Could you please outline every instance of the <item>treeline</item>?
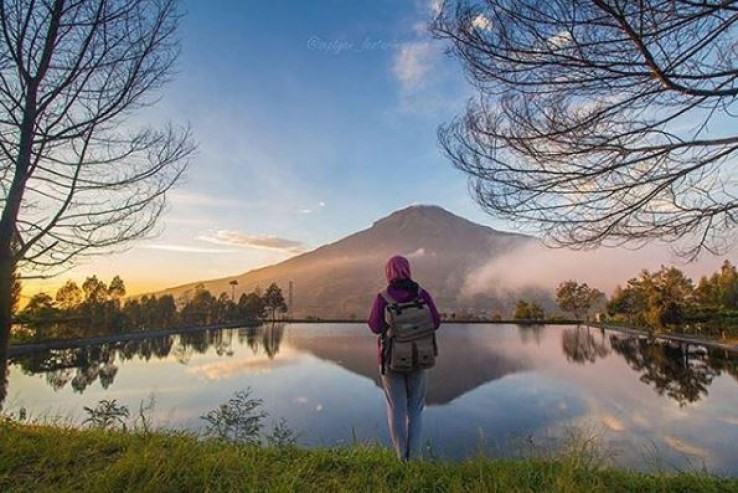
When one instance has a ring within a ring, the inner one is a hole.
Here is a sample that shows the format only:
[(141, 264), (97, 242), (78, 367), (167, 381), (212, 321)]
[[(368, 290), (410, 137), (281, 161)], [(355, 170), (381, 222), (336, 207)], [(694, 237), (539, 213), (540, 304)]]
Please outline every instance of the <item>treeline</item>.
[(718, 271), (710, 276), (703, 276), (696, 285), (679, 268), (662, 266), (660, 270), (655, 272), (643, 270), (638, 277), (630, 278), (623, 287), (618, 286), (607, 304), (607, 312), (612, 320), (661, 330), (681, 331), (717, 335), (738, 329), (738, 272), (733, 264), (726, 260)]
[[(718, 271), (709, 276), (703, 276), (696, 284), (678, 268), (663, 266), (657, 271), (642, 270), (639, 276), (629, 279), (624, 286), (617, 286), (609, 299), (599, 290), (571, 279), (560, 283), (556, 291), (556, 304), (561, 311), (577, 320), (589, 321), (594, 315), (601, 321), (608, 321), (653, 330), (694, 333), (710, 335), (738, 334), (738, 272), (733, 264), (726, 260)], [(560, 319), (562, 314), (547, 314), (536, 300), (518, 300), (513, 318), (517, 320), (542, 320), (550, 321)]]
[(216, 297), (200, 283), (176, 299), (171, 295), (154, 296), (150, 295), (126, 299), (126, 288), (122, 279), (117, 275), (107, 284), (93, 275), (89, 277), (80, 286), (70, 279), (52, 295), (42, 292), (33, 295), (25, 307), (15, 315), (16, 329), (16, 339), (86, 337), (129, 331), (153, 330), (179, 327), (236, 322), (258, 322), (268, 318), (275, 319), (278, 313), (285, 313), (288, 309), (280, 287), (274, 282), (263, 292), (258, 288), (252, 292), (243, 294), (236, 300), (224, 292)]

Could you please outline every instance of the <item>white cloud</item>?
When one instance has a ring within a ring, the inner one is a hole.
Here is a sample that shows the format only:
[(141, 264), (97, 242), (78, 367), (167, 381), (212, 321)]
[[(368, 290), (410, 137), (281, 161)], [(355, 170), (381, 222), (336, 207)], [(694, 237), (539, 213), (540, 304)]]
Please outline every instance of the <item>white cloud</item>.
[(157, 244), (151, 245), (141, 245), (139, 248), (183, 253), (203, 253), (207, 254), (220, 253), (236, 253), (236, 250), (219, 249), (198, 247), (194, 247), (185, 245)]
[(167, 200), (174, 204), (179, 204), (191, 206), (223, 208), (247, 208), (251, 209), (258, 208), (260, 204), (243, 200), (217, 196), (213, 196), (208, 194), (196, 192), (179, 190), (173, 190), (167, 194)]
[(416, 258), (425, 256), (426, 254), (425, 248), (420, 248), (415, 251), (411, 253), (404, 255), (408, 258)]
[(321, 207), (325, 207), (326, 205), (326, 203), (322, 201), (317, 204)]
[(251, 235), (236, 231), (224, 230), (219, 230), (208, 235), (198, 236), (196, 239), (217, 244), (237, 246), (279, 251), (287, 253), (300, 253), (304, 251), (305, 245), (301, 242), (269, 235)]
[(472, 21), (472, 25), (475, 29), (484, 30), (491, 30), (492, 25), (491, 21), (487, 17), (482, 14), (478, 14)]
[(404, 88), (421, 86), (423, 84), (434, 65), (437, 61), (440, 50), (429, 41), (416, 41), (403, 44), (395, 57), (393, 65), (393, 72), (395, 76)]
[(310, 214), (314, 211), (312, 209), (304, 208), (305, 209), (301, 209), (300, 212), (302, 214)]
[(429, 4), (429, 8), (431, 12), (434, 16), (436, 16), (441, 13), (443, 6), (443, 0), (430, 0)]

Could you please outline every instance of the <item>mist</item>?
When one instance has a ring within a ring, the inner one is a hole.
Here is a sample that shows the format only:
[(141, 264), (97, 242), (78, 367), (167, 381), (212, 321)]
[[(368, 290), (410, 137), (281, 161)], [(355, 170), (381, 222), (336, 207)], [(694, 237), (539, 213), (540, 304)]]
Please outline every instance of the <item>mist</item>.
[(733, 261), (734, 251), (722, 256), (703, 255), (696, 261), (688, 262), (674, 253), (669, 244), (654, 244), (636, 250), (618, 247), (581, 251), (559, 248), (550, 248), (538, 243), (533, 243), (494, 258), (468, 276), (462, 289), (463, 294), (469, 296), (480, 293), (520, 291), (532, 288), (544, 289), (554, 291), (560, 282), (571, 279), (588, 284), (610, 295), (617, 285), (623, 285), (629, 279), (638, 276), (644, 268), (652, 271), (660, 269), (661, 265), (676, 266), (696, 283), (705, 275), (709, 275), (718, 270), (726, 258)]

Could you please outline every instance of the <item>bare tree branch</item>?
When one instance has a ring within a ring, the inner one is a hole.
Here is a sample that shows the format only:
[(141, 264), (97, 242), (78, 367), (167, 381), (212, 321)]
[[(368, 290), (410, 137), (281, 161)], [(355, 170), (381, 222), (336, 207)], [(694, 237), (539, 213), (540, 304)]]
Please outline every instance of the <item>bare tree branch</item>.
[(738, 96), (738, 1), (645, 0), (637, 2), (610, 0), (463, 0), (447, 2), (431, 27), (436, 36), (449, 42), (449, 52), (460, 59), (479, 95), (462, 116), (439, 129), (440, 144), (455, 166), (469, 174), (472, 195), (489, 213), (530, 224), (555, 244), (588, 247), (604, 244), (641, 243), (657, 238), (669, 241), (687, 239), (683, 254), (693, 258), (703, 251), (724, 251), (735, 231), (738, 188), (735, 167), (738, 156), (738, 136), (733, 119)]

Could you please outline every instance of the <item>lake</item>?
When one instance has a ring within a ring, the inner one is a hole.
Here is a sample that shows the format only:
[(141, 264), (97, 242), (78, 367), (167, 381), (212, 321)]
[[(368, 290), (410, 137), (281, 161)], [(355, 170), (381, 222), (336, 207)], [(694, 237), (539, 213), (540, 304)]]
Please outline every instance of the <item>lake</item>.
[[(691, 470), (705, 468), (718, 474), (738, 476), (738, 358), (734, 353), (692, 345), (654, 341), (600, 329), (569, 326), (527, 326), (480, 324), (444, 324), (438, 335), (440, 354), (436, 367), (430, 371), (427, 405), (424, 415), (424, 438), (433, 457), (459, 459), (481, 452), (497, 457), (557, 451), (574, 430), (599, 439), (603, 451), (619, 466), (644, 470)], [(261, 398), (272, 419), (285, 418), (290, 428), (300, 433), (300, 446), (339, 446), (357, 441), (388, 443), (384, 398), (379, 383), (375, 338), (363, 324), (292, 324), (208, 331), (75, 349), (45, 351), (11, 358), (5, 412), (16, 413), (23, 407), (30, 417), (68, 420), (79, 424), (85, 417), (84, 406), (93, 407), (102, 399), (115, 399), (133, 412), (153, 397), (155, 404), (149, 414), (157, 426), (202, 430), (205, 422), (199, 417), (231, 398), (236, 391), (251, 388), (255, 397)]]

